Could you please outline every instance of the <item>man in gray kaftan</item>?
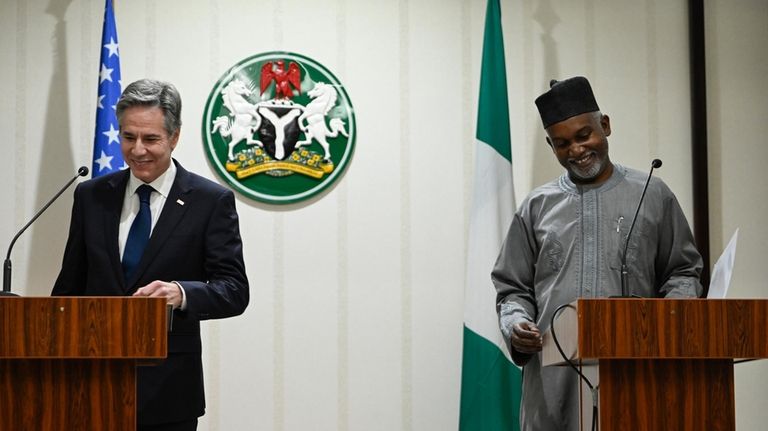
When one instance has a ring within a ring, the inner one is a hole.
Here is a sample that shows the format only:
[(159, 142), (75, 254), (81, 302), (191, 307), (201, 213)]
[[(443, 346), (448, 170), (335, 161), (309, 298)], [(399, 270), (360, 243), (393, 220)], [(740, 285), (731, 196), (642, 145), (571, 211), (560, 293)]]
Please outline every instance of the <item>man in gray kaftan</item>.
[[(558, 179), (535, 190), (526, 198), (515, 215), (492, 274), (496, 291), (500, 326), (515, 364), (523, 366), (523, 390), (520, 416), (522, 430), (578, 430), (580, 410), (578, 376), (569, 367), (541, 367), (541, 334), (549, 328), (552, 314), (557, 307), (581, 297), (590, 298), (621, 295), (620, 267), (625, 242), (647, 174), (612, 163), (608, 157), (607, 137), (610, 133), (609, 118), (598, 111), (589, 84), (584, 77), (558, 82), (537, 101), (548, 136), (547, 140), (558, 159), (568, 172)], [(698, 297), (702, 291), (699, 279), (702, 263), (687, 222), (675, 196), (659, 178), (652, 178), (629, 242), (627, 256), (629, 289), (631, 294), (644, 297)]]

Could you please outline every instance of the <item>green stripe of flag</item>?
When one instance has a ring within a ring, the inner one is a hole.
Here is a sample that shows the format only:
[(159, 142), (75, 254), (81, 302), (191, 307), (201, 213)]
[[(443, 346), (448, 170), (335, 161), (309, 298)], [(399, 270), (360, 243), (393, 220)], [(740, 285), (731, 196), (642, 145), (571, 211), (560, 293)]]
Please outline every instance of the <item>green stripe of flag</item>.
[(488, 0), (481, 72), (477, 134), (475, 157), (475, 180), (472, 209), (470, 217), (466, 272), (467, 280), (465, 295), (465, 325), (464, 329), (461, 398), (459, 431), (519, 431), (519, 411), (521, 391), (521, 371), (511, 363), (505, 353), (494, 310), (495, 292), (489, 276), (503, 240), (503, 233), (508, 227), (514, 212), (514, 192), (512, 182), (511, 149), (509, 114), (499, 0)]
[(520, 370), (511, 363), (507, 359), (497, 346), (465, 326), (463, 342), (462, 385), (460, 421), (459, 430), (464, 431), (491, 431), (502, 430), (506, 431), (519, 430), (519, 418), (520, 392), (521, 380)]
[(487, 6), (481, 72), (478, 113), (477, 139), (489, 145), (507, 160), (511, 162), (511, 149), (509, 115), (503, 39), (502, 34), (500, 5), (498, 0), (489, 0)]

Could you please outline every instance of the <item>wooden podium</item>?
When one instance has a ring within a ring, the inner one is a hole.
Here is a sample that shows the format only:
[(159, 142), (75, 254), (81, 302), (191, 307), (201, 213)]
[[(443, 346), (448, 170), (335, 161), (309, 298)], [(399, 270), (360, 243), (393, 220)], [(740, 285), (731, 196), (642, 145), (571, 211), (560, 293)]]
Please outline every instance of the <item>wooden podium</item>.
[(165, 298), (95, 297), (0, 297), (0, 430), (127, 430), (136, 430), (136, 365), (164, 359), (167, 353), (167, 307)]
[[(599, 376), (599, 426), (601, 430), (735, 430), (735, 414), (733, 365), (735, 359), (768, 358), (768, 300), (710, 299), (631, 299), (579, 299), (563, 310), (555, 321), (554, 329), (564, 353), (582, 367), (597, 363)], [(545, 335), (542, 356), (543, 365), (565, 364), (548, 331)], [(582, 420), (582, 429), (589, 430), (589, 421)], [(591, 407), (591, 400), (583, 399)]]

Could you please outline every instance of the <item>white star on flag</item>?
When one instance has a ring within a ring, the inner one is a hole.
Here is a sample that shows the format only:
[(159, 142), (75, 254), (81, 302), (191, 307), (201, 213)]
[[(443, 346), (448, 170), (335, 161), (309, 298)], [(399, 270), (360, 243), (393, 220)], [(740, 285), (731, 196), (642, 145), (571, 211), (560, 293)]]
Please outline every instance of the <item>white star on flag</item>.
[(102, 63), (102, 66), (100, 72), (100, 83), (105, 81), (106, 80), (112, 82), (112, 79), (111, 74), (114, 70), (112, 69), (107, 68), (105, 64)]
[(118, 39), (112, 6), (114, 0), (103, 0), (105, 4), (104, 15), (104, 23), (102, 37), (100, 41), (99, 84), (96, 92), (98, 96), (94, 134), (94, 143), (92, 155), (92, 177), (96, 177), (112, 173), (124, 168), (125, 164), (121, 153), (118, 120), (117, 122), (115, 107), (121, 93), (121, 86), (120, 54), (118, 47)]
[(101, 133), (109, 138), (108, 145), (114, 142), (119, 143), (119, 130), (116, 130), (112, 124), (110, 124), (110, 130)]
[(119, 56), (118, 51), (118, 45), (114, 40), (114, 38), (110, 38), (110, 42), (109, 44), (105, 44), (104, 47), (108, 49), (109, 52), (108, 57), (110, 57), (113, 55)]
[(112, 169), (111, 162), (113, 158), (112, 156), (107, 156), (102, 150), (101, 155), (101, 157), (97, 159), (94, 159), (94, 163), (95, 161), (99, 166), (99, 171), (106, 169)]

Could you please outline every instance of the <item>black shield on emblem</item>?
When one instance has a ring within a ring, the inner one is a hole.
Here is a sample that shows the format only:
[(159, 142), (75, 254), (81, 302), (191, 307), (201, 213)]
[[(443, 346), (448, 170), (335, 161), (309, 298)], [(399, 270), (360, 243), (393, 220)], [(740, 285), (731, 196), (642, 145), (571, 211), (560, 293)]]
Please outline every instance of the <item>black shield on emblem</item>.
[(283, 160), (289, 156), (295, 150), (300, 134), (298, 118), (302, 111), (298, 105), (291, 105), (287, 106), (263, 106), (259, 107), (258, 112), (262, 120), (258, 130), (259, 138), (269, 156), (276, 160)]

